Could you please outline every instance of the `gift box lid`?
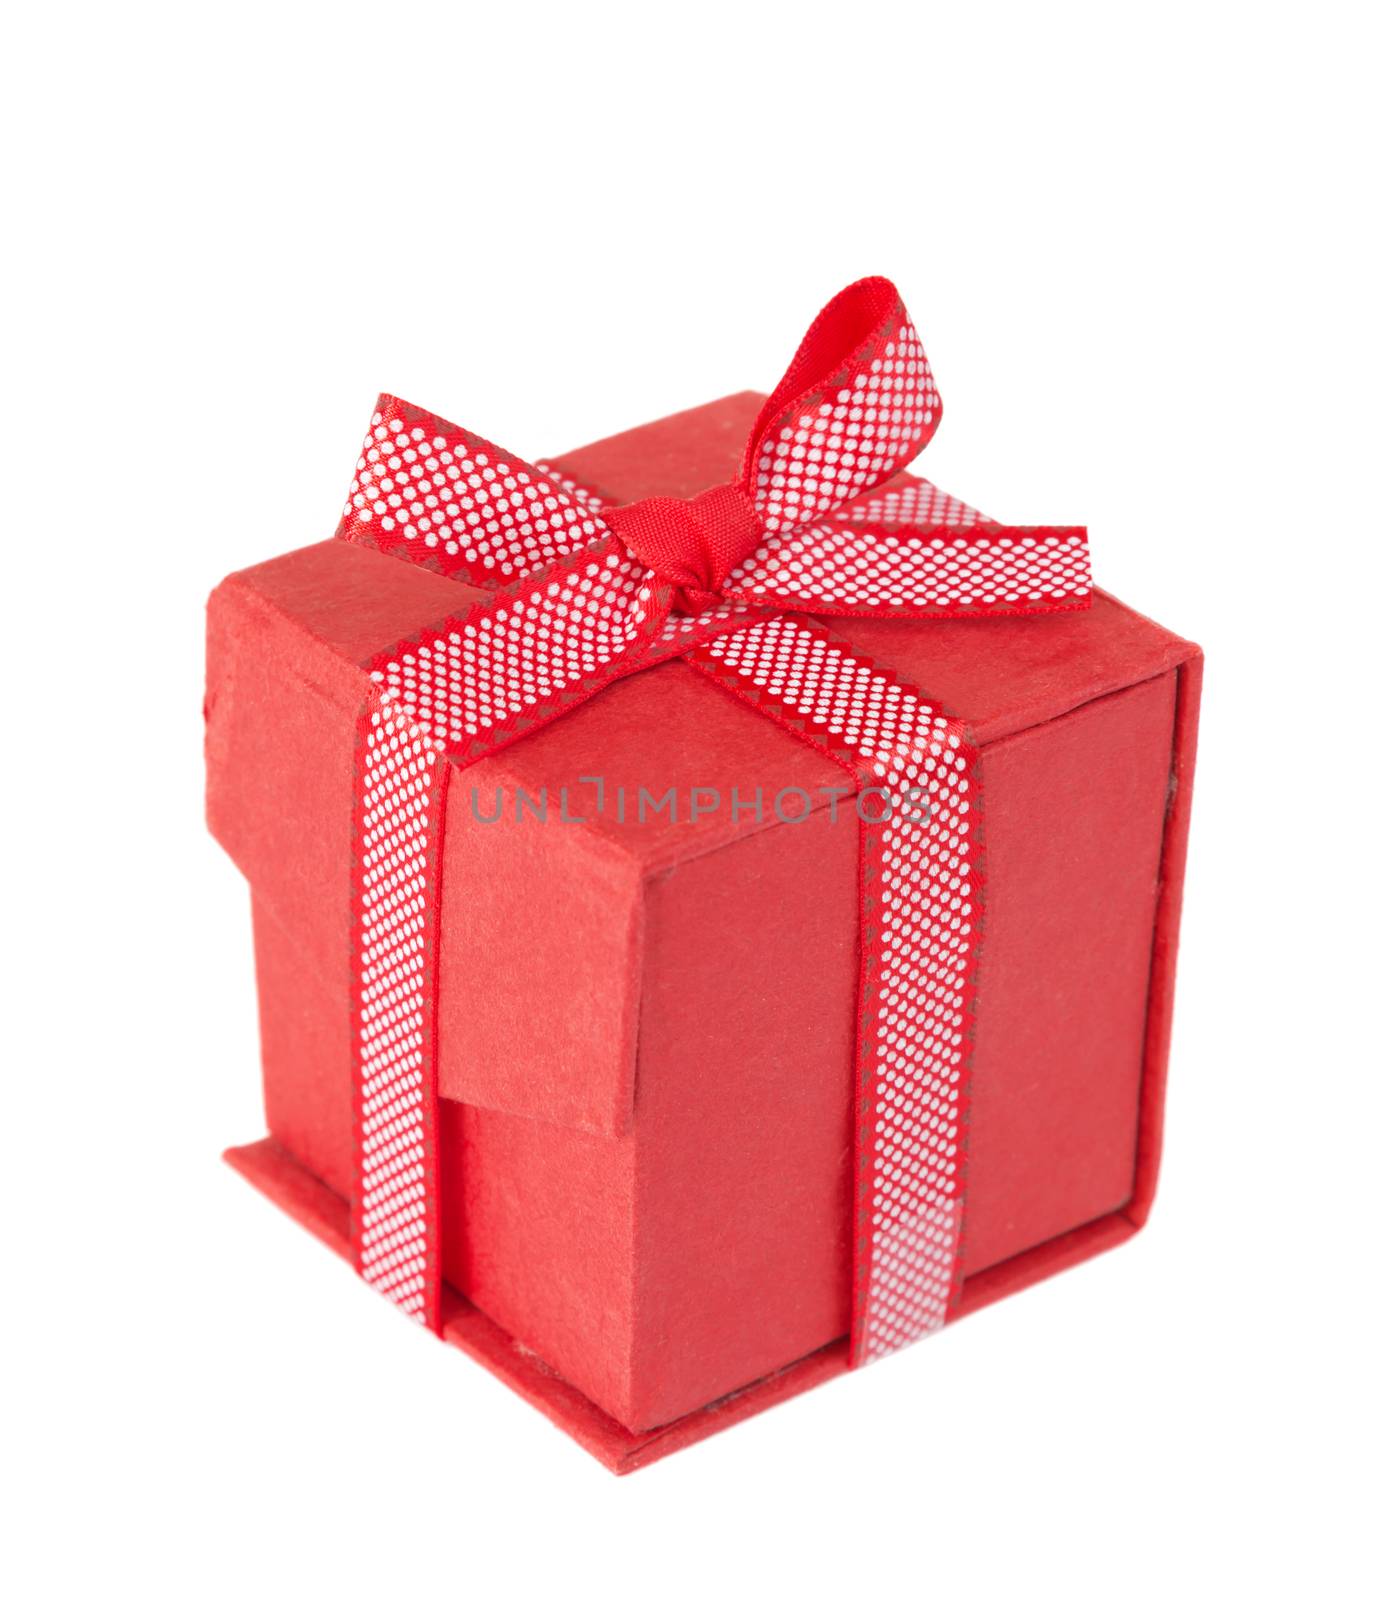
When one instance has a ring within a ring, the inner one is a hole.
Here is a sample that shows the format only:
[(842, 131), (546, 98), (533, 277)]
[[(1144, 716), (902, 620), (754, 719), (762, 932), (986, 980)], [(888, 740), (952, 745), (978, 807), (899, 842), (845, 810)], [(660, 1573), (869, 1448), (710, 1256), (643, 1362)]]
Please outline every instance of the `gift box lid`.
[[(442, 946), (438, 1000), (440, 1093), (453, 1100), (616, 1136), (628, 1130), (633, 1109), (646, 926), (646, 886), (691, 861), (786, 826), (773, 809), (778, 793), (806, 796), (816, 812), (849, 792), (846, 774), (823, 755), (676, 661), (619, 682), (529, 739), (452, 775), (447, 785), (442, 870)], [(232, 575), (210, 600), (209, 825), (325, 982), (344, 988), (349, 956), (354, 728), (366, 689), (361, 663), (403, 637), (471, 605), (476, 590), (349, 542), (325, 541)], [(1196, 648), (1099, 591), (1090, 610), (1049, 616), (932, 622), (837, 618), (835, 635), (919, 687), (986, 746), (1179, 666)], [(748, 392), (635, 429), (554, 459), (559, 472), (619, 503), (653, 494), (690, 495), (731, 477), (762, 397)], [(853, 918), (852, 898), (828, 914)], [(749, 853), (733, 870), (760, 870)]]

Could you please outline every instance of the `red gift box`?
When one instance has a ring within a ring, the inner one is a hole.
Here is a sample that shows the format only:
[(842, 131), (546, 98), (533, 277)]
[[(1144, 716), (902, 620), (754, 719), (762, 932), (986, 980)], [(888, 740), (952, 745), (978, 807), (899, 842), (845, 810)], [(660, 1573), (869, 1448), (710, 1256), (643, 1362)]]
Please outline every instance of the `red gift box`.
[[(520, 742), (450, 775), (442, 808), (435, 1039), (444, 1335), (490, 1365), (615, 1470), (629, 1470), (844, 1368), (851, 1302), (861, 822), (846, 772), (676, 659), (623, 679)], [(836, 638), (951, 708), (978, 749), (991, 877), (979, 963), (957, 1283), (949, 1314), (956, 1317), (1125, 1239), (1144, 1222), (1154, 1192), (1200, 677), (1199, 650), (1098, 591), (1089, 610), (944, 621), (839, 617)], [(238, 1170), (347, 1255), (359, 1160), (349, 999), (356, 738), (366, 660), (469, 603), (461, 581), (342, 539), (313, 545), (227, 578), (210, 600), (207, 717), (210, 826), (252, 886), (268, 1139), (229, 1153)], [(763, 397), (742, 393), (559, 457), (553, 469), (616, 503), (695, 495), (731, 477)]]

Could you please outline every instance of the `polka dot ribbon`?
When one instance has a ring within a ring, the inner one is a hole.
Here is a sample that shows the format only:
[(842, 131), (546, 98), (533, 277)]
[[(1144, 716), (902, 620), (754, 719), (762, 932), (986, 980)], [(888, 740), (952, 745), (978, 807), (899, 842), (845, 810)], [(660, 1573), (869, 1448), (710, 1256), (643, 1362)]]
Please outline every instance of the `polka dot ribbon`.
[(354, 880), (357, 1115), (360, 1173), (354, 1227), (361, 1275), (416, 1321), (441, 1331), (433, 1025), (440, 889), (441, 770), (469, 764), (541, 727), (622, 677), (676, 657), (837, 761), (853, 779), (861, 834), (861, 950), (855, 1095), (854, 1259), (850, 1354), (855, 1365), (893, 1351), (941, 1327), (956, 1295), (975, 976), (985, 885), (978, 761), (963, 724), (911, 686), (839, 642), (819, 616), (978, 617), (1082, 609), (1092, 595), (1085, 529), (1000, 526), (903, 470), (935, 433), (942, 407), (923, 349), (893, 285), (874, 277), (846, 288), (819, 314), (753, 427), (735, 480), (687, 501), (658, 497), (619, 508), (546, 466), (530, 466), (474, 435), (390, 396), (379, 398), (338, 534), (485, 591), (484, 597), (366, 662), (371, 687), (359, 723)]

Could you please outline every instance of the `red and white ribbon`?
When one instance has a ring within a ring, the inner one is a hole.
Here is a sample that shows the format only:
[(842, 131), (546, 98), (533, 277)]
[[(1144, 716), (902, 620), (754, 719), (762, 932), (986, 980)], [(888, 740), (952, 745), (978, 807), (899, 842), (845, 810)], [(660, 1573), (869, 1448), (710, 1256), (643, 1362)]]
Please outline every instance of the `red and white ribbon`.
[(659, 496), (622, 508), (391, 396), (379, 399), (338, 535), (496, 593), (366, 663), (373, 686), (359, 726), (355, 950), (360, 1188), (354, 1211), (361, 1274), (417, 1321), (441, 1330), (432, 994), (437, 946), (441, 764), (467, 765), (546, 724), (620, 678), (677, 656), (839, 762), (878, 802), (860, 809), (863, 863), (862, 950), (855, 1087), (857, 1160), (851, 1358), (856, 1364), (893, 1351), (943, 1325), (954, 1295), (963, 1197), (963, 1124), (970, 1070), (972, 1001), (984, 892), (977, 758), (961, 722), (803, 616), (972, 617), (1082, 609), (1092, 595), (1085, 529), (1001, 527), (924, 482), (890, 483), (935, 433), (942, 405), (920, 343), (893, 285), (877, 277), (849, 286), (820, 313), (753, 427), (736, 480), (684, 501)]

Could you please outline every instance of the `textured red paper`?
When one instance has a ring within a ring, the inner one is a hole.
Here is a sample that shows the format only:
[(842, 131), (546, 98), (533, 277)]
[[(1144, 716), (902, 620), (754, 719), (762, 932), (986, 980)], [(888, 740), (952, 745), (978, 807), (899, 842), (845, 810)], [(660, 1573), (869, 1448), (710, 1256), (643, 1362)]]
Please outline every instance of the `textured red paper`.
[[(617, 788), (810, 789), (840, 784), (833, 764), (674, 663), (618, 684), (553, 727), (451, 782), (447, 800), (440, 1019), (447, 1280), (634, 1434), (664, 1425), (847, 1334), (856, 831), (851, 814), (790, 827), (720, 811), (696, 825), (616, 816)], [(970, 725), (983, 751), (991, 893), (982, 968), (968, 1163), (963, 1310), (1126, 1234), (1145, 1214), (1153, 1180), (1195, 702), (1196, 650), (1103, 596), (1089, 613), (969, 623), (839, 622), (837, 635), (916, 683)], [(353, 718), (363, 694), (358, 660), (466, 602), (462, 586), (350, 545), (324, 543), (235, 576), (217, 591), (210, 611), (210, 821), (254, 886), (269, 1130), (289, 1155), (343, 1196), (354, 1183), (346, 985)], [(741, 395), (564, 457), (561, 469), (618, 498), (694, 492), (729, 475), (759, 398)], [(487, 811), (497, 782), (506, 793), (567, 787), (578, 826), (477, 823), (469, 799), (473, 785)], [(602, 815), (586, 776), (604, 776), (610, 799)]]

